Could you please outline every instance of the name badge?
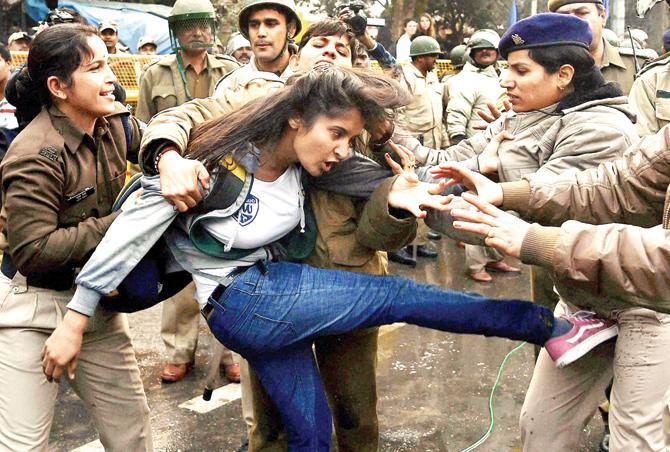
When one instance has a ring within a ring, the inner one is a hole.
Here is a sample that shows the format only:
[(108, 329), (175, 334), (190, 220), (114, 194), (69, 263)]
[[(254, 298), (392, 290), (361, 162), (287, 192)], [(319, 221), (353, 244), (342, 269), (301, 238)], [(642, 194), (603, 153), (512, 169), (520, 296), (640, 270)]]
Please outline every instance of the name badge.
[(84, 188), (78, 192), (73, 195), (65, 197), (65, 201), (69, 204), (75, 204), (80, 202), (88, 197), (94, 193), (95, 193), (95, 188), (90, 186)]

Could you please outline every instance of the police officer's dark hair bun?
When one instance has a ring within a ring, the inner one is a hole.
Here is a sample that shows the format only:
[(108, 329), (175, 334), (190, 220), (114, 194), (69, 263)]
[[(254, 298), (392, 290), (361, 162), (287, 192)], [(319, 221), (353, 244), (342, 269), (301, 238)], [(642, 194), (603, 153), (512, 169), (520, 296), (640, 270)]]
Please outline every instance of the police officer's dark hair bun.
[(16, 116), (20, 129), (24, 128), (41, 110), (41, 103), (38, 89), (30, 77), (27, 67), (23, 66), (15, 76), (8, 82), (5, 94), (9, 102), (16, 107)]
[(28, 56), (27, 67), (30, 78), (25, 81), (34, 88), (39, 100), (39, 104), (47, 107), (51, 105), (51, 97), (47, 87), (47, 79), (52, 76), (56, 76), (67, 85), (71, 84), (72, 73), (80, 66), (82, 59), (88, 56), (92, 56), (92, 51), (86, 39), (97, 34), (95, 28), (80, 24), (62, 24), (47, 28), (38, 34), (32, 42)]

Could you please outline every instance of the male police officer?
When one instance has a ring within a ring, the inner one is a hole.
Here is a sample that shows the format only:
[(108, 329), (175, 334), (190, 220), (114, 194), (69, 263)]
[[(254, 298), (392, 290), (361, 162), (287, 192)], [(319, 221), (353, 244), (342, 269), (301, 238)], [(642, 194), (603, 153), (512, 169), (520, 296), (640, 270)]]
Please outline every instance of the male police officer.
[(446, 147), (447, 143), (446, 136), (442, 120), (443, 115), (442, 94), (442, 86), (433, 70), (437, 59), (441, 52), (438, 42), (429, 36), (421, 36), (414, 39), (410, 47), (411, 64), (401, 66), (401, 81), (409, 90), (415, 99), (410, 104), (399, 111), (398, 124), (402, 129), (421, 137), (425, 146), (438, 149)]
[[(433, 148), (439, 149), (448, 146), (448, 141), (443, 122), (443, 86), (439, 81), (436, 74), (433, 70), (441, 51), (439, 44), (434, 38), (427, 36), (421, 36), (414, 39), (410, 46), (411, 64), (400, 66), (400, 73), (401, 83), (408, 88), (413, 97), (413, 101), (398, 111), (397, 126), (404, 131), (417, 136), (424, 145)], [(426, 238), (428, 232), (426, 227), (421, 222), (416, 240), (413, 244), (416, 248), (416, 254), (421, 257), (432, 258), (437, 257), (437, 252), (428, 246)], [(409, 248), (389, 253), (389, 257), (392, 261), (406, 265), (415, 266), (416, 262), (412, 254), (413, 250)]]
[(98, 28), (98, 33), (106, 46), (109, 54), (125, 54), (129, 53), (127, 47), (126, 47), (119, 43), (118, 30), (118, 25), (112, 21), (103, 21)]
[(659, 130), (670, 122), (670, 54), (666, 54), (649, 63), (639, 74), (631, 89), (629, 96), (629, 102), (637, 115), (636, 129), (641, 136), (656, 134)]
[(221, 96), (227, 90), (229, 98), (237, 96), (229, 94), (234, 91), (245, 90), (249, 80), (256, 78), (259, 73), (273, 74), (285, 78), (291, 73), (289, 66), (290, 50), (289, 44), (292, 38), (301, 31), (301, 24), (294, 0), (247, 0), (240, 11), (238, 18), (238, 27), (241, 35), (250, 41), (253, 55), (249, 64), (223, 78), (216, 87), (216, 95)]
[(603, 37), (603, 31), (608, 15), (603, 0), (548, 0), (548, 9), (552, 12), (564, 14), (570, 14), (585, 20), (589, 23), (593, 36), (590, 51), (596, 63), (600, 68), (605, 80), (618, 83), (626, 96), (630, 92), (636, 71), (636, 67), (642, 67), (648, 59), (642, 58), (638, 55), (636, 64), (635, 58), (627, 52), (613, 46)]
[[(195, 98), (205, 98), (213, 93), (216, 82), (226, 74), (240, 66), (230, 57), (222, 55), (212, 56), (207, 53), (207, 49), (213, 46), (215, 33), (215, 11), (209, 0), (177, 0), (172, 9), (168, 21), (172, 48), (175, 54), (164, 57), (148, 65), (141, 78), (136, 117), (147, 123), (156, 113), (181, 104)], [(160, 375), (164, 382), (176, 382), (184, 377), (194, 360), (198, 335), (199, 313), (198, 304), (193, 298), (193, 288), (191, 284), (187, 289), (164, 303), (161, 332), (168, 356), (168, 362)], [(239, 381), (239, 371), (228, 353), (228, 359), (224, 363), (226, 367), (226, 375), (230, 380)]]
[[(455, 144), (474, 135), (478, 132), (477, 127), (486, 123), (477, 113), (487, 111), (489, 103), (496, 104), (506, 92), (500, 85), (500, 80), (496, 65), (498, 58), (498, 46), (501, 38), (494, 30), (486, 29), (476, 30), (466, 45), (466, 62), (461, 72), (449, 81), (449, 98), (446, 122), (450, 143)], [(468, 275), (471, 279), (480, 282), (489, 282), (493, 279), (486, 269), (505, 272), (516, 272), (520, 270), (503, 262), (503, 255), (493, 249), (488, 247), (465, 244), (465, 258)]]

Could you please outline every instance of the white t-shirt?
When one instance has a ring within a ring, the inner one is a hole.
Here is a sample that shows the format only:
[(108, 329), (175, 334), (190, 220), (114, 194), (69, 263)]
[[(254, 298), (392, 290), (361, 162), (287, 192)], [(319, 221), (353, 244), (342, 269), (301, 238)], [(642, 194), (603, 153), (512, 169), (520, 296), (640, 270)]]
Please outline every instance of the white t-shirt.
[[(255, 179), (250, 193), (238, 213), (237, 218), (233, 217), (204, 220), (203, 226), (212, 236), (223, 243), (233, 242), (235, 249), (255, 249), (278, 240), (292, 230), (299, 224), (301, 215), (300, 199), (302, 187), (300, 181), (300, 170), (295, 166), (291, 166), (280, 176), (275, 181), (267, 182)], [(200, 275), (193, 275), (196, 286), (196, 296), (201, 307), (205, 305), (209, 296), (219, 283)], [(224, 276), (231, 272), (232, 268), (214, 268), (201, 270), (204, 272), (218, 277)], [(230, 227), (230, 222), (238, 222), (237, 227)]]

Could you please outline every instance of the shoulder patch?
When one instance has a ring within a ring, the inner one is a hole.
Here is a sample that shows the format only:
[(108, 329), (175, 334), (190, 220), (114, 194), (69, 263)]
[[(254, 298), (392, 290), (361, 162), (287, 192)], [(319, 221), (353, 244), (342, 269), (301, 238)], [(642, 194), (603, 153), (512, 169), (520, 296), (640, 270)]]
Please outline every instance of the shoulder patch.
[(653, 68), (657, 68), (668, 65), (670, 62), (670, 55), (666, 53), (658, 58), (657, 58), (646, 63), (643, 68), (639, 71), (638, 76), (639, 76)]
[(41, 149), (40, 148), (39, 155), (40, 155), (52, 161), (56, 161), (57, 160), (60, 153), (55, 147), (48, 146)]

